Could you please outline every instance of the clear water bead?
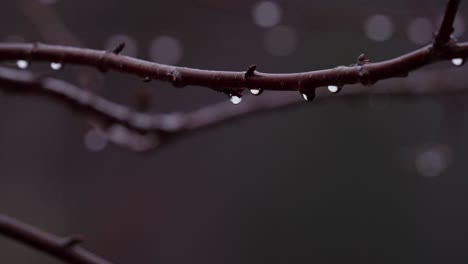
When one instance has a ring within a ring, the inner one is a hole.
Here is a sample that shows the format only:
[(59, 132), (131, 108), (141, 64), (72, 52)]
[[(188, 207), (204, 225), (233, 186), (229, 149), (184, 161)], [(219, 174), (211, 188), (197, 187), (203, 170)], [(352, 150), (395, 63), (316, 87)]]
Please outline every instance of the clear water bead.
[(264, 91), (261, 89), (250, 89), (251, 94), (255, 95), (259, 95)]
[(315, 90), (311, 91), (313, 92), (301, 92), (301, 95), (304, 100), (309, 102), (314, 100), (315, 96)]
[(337, 93), (341, 91), (342, 86), (333, 85), (329, 85), (328, 88), (328, 90), (332, 93)]
[(61, 63), (55, 62), (51, 62), (50, 64), (50, 68), (57, 71), (62, 69), (63, 68), (63, 64)]
[(456, 58), (452, 59), (452, 64), (458, 67), (463, 65), (464, 63), (464, 59), (460, 58)]
[(25, 60), (17, 60), (16, 64), (18, 68), (23, 69), (27, 69), (29, 66), (29, 62)]
[(239, 104), (240, 102), (241, 104), (242, 98), (242, 97), (238, 95), (229, 94), (229, 96), (231, 103), (233, 103), (235, 105)]

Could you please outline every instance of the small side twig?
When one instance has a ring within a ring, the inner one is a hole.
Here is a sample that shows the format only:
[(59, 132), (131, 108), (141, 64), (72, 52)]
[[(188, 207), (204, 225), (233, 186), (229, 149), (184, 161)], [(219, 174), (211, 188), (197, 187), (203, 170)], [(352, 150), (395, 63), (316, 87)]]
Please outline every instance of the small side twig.
[(246, 78), (253, 76), (254, 76), (257, 66), (254, 64), (252, 65), (250, 65), (244, 75), (245, 79)]
[(125, 46), (125, 42), (120, 42), (112, 51), (113, 53), (117, 55), (121, 53), (124, 50)]
[(454, 30), (454, 23), (457, 12), (459, 6), (460, 0), (449, 0), (446, 7), (445, 13), (442, 20), (441, 25), (434, 39), (434, 49), (441, 49), (448, 45), (450, 41), (451, 35)]

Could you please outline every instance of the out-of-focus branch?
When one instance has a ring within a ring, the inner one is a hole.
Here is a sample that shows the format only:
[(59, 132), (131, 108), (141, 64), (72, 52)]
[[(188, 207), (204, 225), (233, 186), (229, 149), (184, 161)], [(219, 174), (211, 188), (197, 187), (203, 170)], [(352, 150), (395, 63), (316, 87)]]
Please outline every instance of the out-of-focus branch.
[(111, 262), (100, 257), (77, 245), (82, 242), (81, 236), (59, 237), (24, 223), (5, 215), (0, 214), (0, 234), (32, 247), (49, 254), (66, 262), (74, 264), (111, 264)]
[[(153, 114), (136, 112), (125, 106), (111, 102), (92, 93), (64, 81), (52, 78), (40, 78), (29, 72), (0, 67), (0, 89), (7, 94), (16, 94), (41, 96), (55, 100), (76, 111), (89, 117), (104, 133), (108, 140), (116, 144), (138, 151), (146, 151), (170, 142), (182, 135), (193, 133), (199, 130), (250, 114), (264, 111), (278, 109), (302, 101), (295, 93), (283, 92), (266, 93), (259, 97), (252, 96), (246, 97), (242, 105), (233, 105), (227, 101), (203, 107), (192, 112), (178, 113)], [(358, 86), (350, 87), (338, 95), (331, 94), (325, 89), (318, 89), (317, 94), (317, 101), (321, 102), (332, 98), (345, 98), (362, 97), (372, 95), (414, 96), (424, 96), (438, 94), (465, 93), (468, 89), (460, 80), (464, 76), (457, 75), (452, 71), (447, 70), (439, 72), (419, 72), (410, 78), (391, 81), (380, 85), (379, 90), (368, 86)]]
[(69, 30), (55, 11), (49, 4), (45, 4), (40, 1), (34, 0), (18, 0), (17, 3), (20, 11), (30, 20), (32, 25), (37, 29), (44, 40), (50, 43), (57, 44), (66, 45), (83, 46), (83, 43)]

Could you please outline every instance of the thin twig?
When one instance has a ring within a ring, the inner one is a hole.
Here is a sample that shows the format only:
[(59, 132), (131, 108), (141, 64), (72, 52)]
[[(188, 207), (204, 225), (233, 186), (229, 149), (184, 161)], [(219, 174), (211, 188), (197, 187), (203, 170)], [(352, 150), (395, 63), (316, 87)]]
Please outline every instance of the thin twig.
[(298, 73), (280, 74), (269, 74), (256, 71), (257, 67), (252, 65), (245, 71), (240, 72), (204, 70), (166, 65), (155, 63), (121, 55), (116, 52), (79, 48), (75, 47), (50, 45), (38, 43), (30, 44), (22, 44), (18, 43), (0, 44), (0, 60), (12, 60), (45, 61), (50, 62), (59, 61), (63, 63), (90, 66), (105, 72), (110, 69), (136, 75), (145, 78), (151, 78), (172, 83), (176, 87), (183, 87), (187, 85), (203, 86), (227, 93), (238, 92), (237, 89), (246, 88), (268, 90), (283, 90), (300, 91), (306, 93), (312, 93), (319, 86), (336, 85), (340, 86), (360, 83), (364, 85), (370, 85), (384, 79), (406, 76), (412, 71), (437, 61), (458, 58), (468, 58), (468, 42), (457, 44), (453, 41), (452, 45), (448, 45), (453, 28), (453, 24), (459, 5), (460, 0), (449, 0), (446, 9), (441, 25), (434, 39), (433, 44), (393, 59), (375, 63), (371, 63), (366, 59), (366, 63), (359, 63), (359, 58), (357, 63), (351, 66), (341, 66), (331, 69)]
[(460, 0), (449, 0), (447, 4), (444, 16), (439, 29), (435, 37), (434, 42), (434, 46), (436, 49), (440, 49), (449, 44), (451, 36), (454, 30), (454, 23), (457, 12), (459, 6)]
[(80, 237), (59, 237), (29, 225), (21, 222), (18, 220), (5, 215), (0, 214), (0, 234), (13, 239), (56, 257), (66, 262), (74, 264), (111, 264), (111, 262), (100, 257), (88, 251), (77, 245), (78, 239)]
[(435, 52), (432, 45), (427, 46), (396, 58), (381, 62), (350, 66), (340, 66), (335, 68), (323, 70), (298, 73), (278, 74), (263, 73), (256, 71), (254, 75), (245, 77), (247, 72), (213, 71), (165, 65), (142, 60), (122, 55), (118, 55), (112, 52), (64, 46), (51, 45), (38, 43), (34, 44), (6, 43), (0, 43), (0, 60), (12, 60), (45, 61), (49, 62), (58, 61), (67, 64), (71, 64), (89, 66), (104, 70), (114, 69), (118, 71), (136, 75), (170, 82), (177, 87), (189, 85), (205, 86), (220, 91), (226, 91), (226, 89), (251, 88), (267, 90), (280, 90), (303, 91), (312, 90), (321, 86), (354, 84), (361, 83), (365, 85), (373, 84), (380, 80), (397, 77), (405, 77), (411, 71), (432, 63), (436, 61), (468, 57), (468, 42), (444, 48), (444, 52)]
[[(356, 84), (370, 85), (380, 80), (396, 77), (405, 77), (409, 72), (436, 61), (468, 57), (468, 43), (457, 44), (449, 41), (453, 30), (453, 24), (460, 0), (449, 0), (443, 21), (433, 44), (397, 58), (377, 63), (370, 63), (364, 56), (360, 56), (356, 64), (348, 67), (342, 66), (333, 69), (289, 74), (269, 74), (256, 71), (255, 65), (242, 72), (211, 71), (178, 67), (159, 64), (119, 55), (122, 47), (118, 47), (112, 52), (42, 44), (0, 44), (0, 60), (57, 61), (64, 63), (91, 66), (102, 70), (112, 69), (136, 75), (170, 82), (177, 87), (188, 85), (206, 86), (219, 91), (226, 91), (226, 89), (253, 88), (266, 90), (314, 91), (318, 86)], [(0, 86), (5, 92), (38, 95), (54, 98), (72, 108), (98, 118), (105, 128), (113, 128), (117, 125), (142, 134), (146, 138), (157, 135), (157, 139), (150, 141), (152, 146), (161, 139), (169, 139), (254, 112), (278, 108), (299, 101), (298, 97), (283, 93), (279, 96), (274, 94), (266, 95), (254, 100), (248, 100), (240, 106), (234, 106), (225, 102), (203, 108), (194, 112), (151, 115), (135, 112), (126, 107), (113, 103), (66, 82), (51, 78), (39, 78), (28, 72), (0, 68)], [(0, 233), (70, 263), (87, 264), (105, 264), (111, 263), (78, 246), (82, 239), (78, 236), (61, 238), (6, 216), (0, 214)], [(421, 95), (437, 93), (464, 92), (460, 87), (425, 86), (417, 89), (413, 86), (394, 85), (386, 89), (373, 89), (367, 86), (349, 88), (342, 92), (342, 96), (368, 95), (375, 93), (398, 95), (416, 94)], [(319, 99), (330, 97), (330, 93), (322, 93), (316, 94)], [(118, 138), (121, 130), (109, 134)]]

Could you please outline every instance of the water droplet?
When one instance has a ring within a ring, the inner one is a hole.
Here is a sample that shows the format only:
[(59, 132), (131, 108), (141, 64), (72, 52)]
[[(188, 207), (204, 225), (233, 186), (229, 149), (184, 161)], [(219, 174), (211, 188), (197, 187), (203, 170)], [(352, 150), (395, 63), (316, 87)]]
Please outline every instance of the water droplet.
[(251, 94), (255, 95), (259, 95), (263, 93), (263, 89), (257, 88), (259, 89), (250, 89)]
[(452, 64), (458, 67), (463, 65), (464, 63), (464, 59), (460, 58), (456, 58), (452, 59)]
[(239, 104), (242, 100), (242, 99), (241, 95), (229, 94), (230, 101), (235, 105)]
[(50, 65), (51, 69), (55, 70), (57, 71), (62, 69), (63, 68), (63, 64), (58, 62), (51, 62)]
[(29, 62), (25, 60), (17, 60), (16, 64), (18, 68), (23, 69), (27, 69), (29, 66)]
[(329, 84), (328, 89), (331, 93), (339, 93), (341, 91), (342, 87), (343, 86), (334, 85), (330, 85)]
[(306, 101), (313, 101), (313, 100), (315, 97), (315, 89), (311, 90), (313, 91), (301, 92), (301, 94), (302, 98)]

